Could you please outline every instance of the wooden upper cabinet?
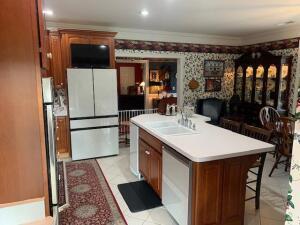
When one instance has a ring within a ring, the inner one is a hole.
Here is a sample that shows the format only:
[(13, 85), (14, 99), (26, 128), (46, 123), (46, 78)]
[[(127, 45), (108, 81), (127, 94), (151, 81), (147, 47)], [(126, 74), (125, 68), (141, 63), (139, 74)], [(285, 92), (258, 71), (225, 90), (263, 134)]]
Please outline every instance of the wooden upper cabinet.
[(60, 36), (58, 32), (50, 32), (49, 37), (49, 43), (51, 55), (50, 58), (50, 75), (53, 77), (55, 86), (67, 87), (66, 86), (66, 79), (63, 70), (61, 47), (61, 40)]
[(64, 69), (72, 67), (71, 66), (71, 44), (91, 44), (108, 45), (110, 49), (110, 68), (115, 68), (115, 51), (114, 38), (116, 34), (115, 32), (106, 32), (94, 31), (72, 30), (62, 30), (58, 31), (60, 32), (62, 40), (61, 44), (62, 44), (63, 66)]

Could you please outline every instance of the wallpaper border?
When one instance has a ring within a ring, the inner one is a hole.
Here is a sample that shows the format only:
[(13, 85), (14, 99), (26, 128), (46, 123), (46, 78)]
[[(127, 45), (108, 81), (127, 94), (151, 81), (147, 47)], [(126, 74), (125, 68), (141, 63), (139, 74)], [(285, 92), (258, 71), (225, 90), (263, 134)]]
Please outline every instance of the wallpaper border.
[(275, 41), (256, 44), (250, 45), (238, 46), (216, 45), (197, 44), (187, 43), (164, 42), (152, 41), (131, 40), (119, 39), (115, 39), (115, 48), (122, 50), (137, 50), (160, 51), (182, 52), (201, 53), (217, 53), (238, 54), (255, 51), (265, 51), (286, 49), (293, 48), (298, 48), (299, 44), (300, 36), (299, 38), (295, 38)]

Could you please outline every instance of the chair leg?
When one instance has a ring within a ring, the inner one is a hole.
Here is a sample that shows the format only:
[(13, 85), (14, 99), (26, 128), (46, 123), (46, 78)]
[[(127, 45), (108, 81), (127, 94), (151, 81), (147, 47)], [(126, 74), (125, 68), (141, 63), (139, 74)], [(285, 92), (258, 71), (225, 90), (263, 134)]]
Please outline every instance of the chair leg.
[(271, 171), (269, 175), (269, 177), (271, 177), (273, 172), (276, 167), (277, 169), (277, 166), (281, 158), (281, 153), (277, 158)]
[(290, 159), (289, 161), (289, 157), (287, 157), (285, 164), (285, 172), (289, 171), (288, 170), (289, 164)]
[(260, 162), (261, 160), (261, 165), (258, 170), (257, 180), (256, 184), (256, 188), (255, 205), (256, 209), (259, 209), (260, 207), (260, 195), (261, 187), (261, 183), (263, 172), (264, 165), (266, 157), (266, 153), (260, 155), (261, 159)]

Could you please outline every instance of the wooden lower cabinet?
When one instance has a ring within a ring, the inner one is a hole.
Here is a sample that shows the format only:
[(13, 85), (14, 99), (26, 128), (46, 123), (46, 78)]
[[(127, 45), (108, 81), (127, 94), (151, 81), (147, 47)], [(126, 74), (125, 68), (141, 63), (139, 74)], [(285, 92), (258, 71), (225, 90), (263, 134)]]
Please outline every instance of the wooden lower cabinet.
[(152, 187), (159, 196), (161, 197), (161, 193), (162, 177), (162, 155), (159, 153), (154, 149), (150, 147), (150, 164), (149, 180)]
[(57, 153), (58, 155), (63, 154), (71, 156), (70, 155), (70, 149), (69, 134), (68, 117), (57, 117), (56, 120), (56, 147)]
[(139, 167), (140, 171), (144, 178), (150, 185), (157, 194), (161, 197), (162, 175), (162, 165), (161, 142), (147, 133), (143, 131), (141, 133), (140, 131), (139, 148)]
[(142, 175), (145, 179), (145, 180), (149, 180), (149, 164), (150, 158), (149, 160), (150, 152), (148, 155), (149, 147), (144, 141), (140, 140), (139, 143), (139, 168)]
[[(257, 159), (258, 155), (250, 155), (212, 161), (206, 162), (190, 162), (190, 198), (189, 203), (190, 207), (189, 216), (189, 224), (194, 225), (244, 225), (245, 198), (247, 174), (250, 167)], [(162, 143), (157, 139), (141, 129), (139, 131), (139, 168), (141, 173), (156, 193), (161, 197), (162, 189)]]

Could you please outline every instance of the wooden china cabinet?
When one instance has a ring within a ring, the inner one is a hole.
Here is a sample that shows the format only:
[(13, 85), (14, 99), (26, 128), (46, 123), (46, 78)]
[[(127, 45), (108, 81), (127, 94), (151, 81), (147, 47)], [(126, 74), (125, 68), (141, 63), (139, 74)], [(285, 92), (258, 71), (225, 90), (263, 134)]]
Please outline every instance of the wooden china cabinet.
[(270, 106), (275, 108), (282, 114), (287, 114), (289, 109), (288, 108), (290, 86), (291, 70), (291, 57), (276, 56), (268, 52), (254, 52), (252, 53), (247, 53), (243, 55), (235, 61), (234, 94), (239, 96), (242, 104), (241, 110), (245, 110), (249, 114), (253, 114), (248, 117), (258, 118), (258, 113), (261, 108), (265, 106)]

